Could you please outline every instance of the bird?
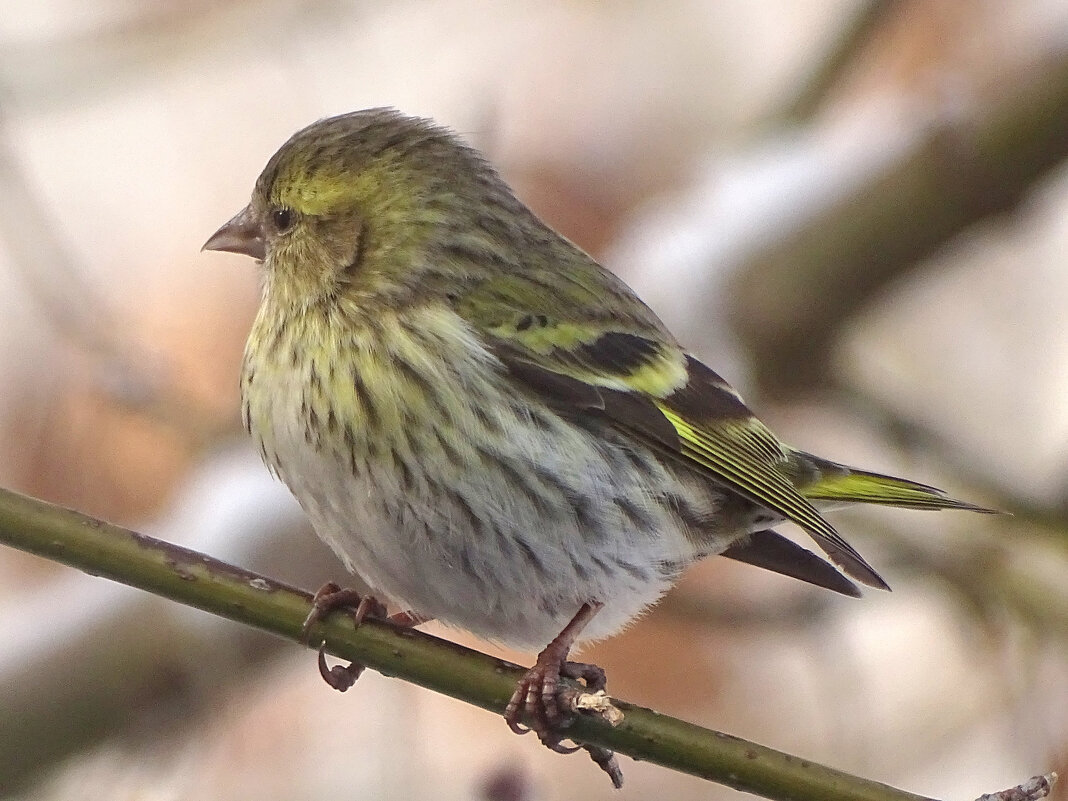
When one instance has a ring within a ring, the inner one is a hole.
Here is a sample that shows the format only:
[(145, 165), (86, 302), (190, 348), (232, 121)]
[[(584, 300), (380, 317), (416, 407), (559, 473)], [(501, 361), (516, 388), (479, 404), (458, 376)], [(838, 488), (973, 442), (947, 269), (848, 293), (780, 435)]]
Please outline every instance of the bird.
[[(446, 126), (390, 108), (373, 108), (322, 119), (295, 133), (266, 163), (247, 206), (214, 233), (202, 249), (243, 254), (261, 263), (261, 301), (246, 344), (241, 375), (242, 417), (266, 464), (292, 491), (318, 534), (373, 591), (356, 610), (384, 615), (386, 601), (401, 609), (395, 619), (412, 625), (432, 618), (497, 643), (540, 652), (509, 701), (505, 717), (515, 732), (534, 730), (548, 747), (565, 752), (561, 728), (568, 714), (558, 698), (562, 675), (602, 690), (604, 671), (568, 659), (573, 646), (618, 632), (657, 601), (693, 562), (719, 554), (850, 596), (889, 585), (824, 516), (827, 509), (858, 503), (917, 509), (991, 511), (911, 480), (846, 466), (788, 446), (752, 413), (735, 388), (686, 349), (625, 283), (539, 219), (514, 193), (483, 155)], [(786, 521), (800, 526), (828, 561), (773, 530)], [(585, 747), (619, 784), (611, 752)], [(336, 585), (324, 585), (316, 600), (348, 598)]]

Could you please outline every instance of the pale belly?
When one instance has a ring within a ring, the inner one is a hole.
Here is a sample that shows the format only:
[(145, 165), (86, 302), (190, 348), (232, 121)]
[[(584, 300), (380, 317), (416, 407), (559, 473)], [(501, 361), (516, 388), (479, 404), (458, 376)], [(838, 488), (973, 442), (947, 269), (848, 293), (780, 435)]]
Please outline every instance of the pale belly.
[[(730, 540), (693, 542), (692, 520), (716, 513), (715, 492), (694, 491), (644, 450), (616, 442), (565, 420), (500, 381), (467, 380), (454, 364), (434, 377), (439, 409), (408, 408), (419, 396), (419, 386), (399, 386), (404, 377), (373, 361), (374, 382), (346, 376), (309, 381), (307, 371), (256, 364), (256, 381), (269, 371), (270, 392), (246, 393), (247, 413), (266, 460), (298, 498), (318, 534), (384, 601), (502, 643), (539, 650), (590, 600), (605, 604), (583, 634), (593, 640), (616, 631), (658, 599), (695, 557), (724, 549)], [(308, 432), (312, 414), (324, 436)]]
[[(401, 469), (383, 464), (353, 474), (349, 460), (326, 453), (311, 453), (301, 441), (281, 463), (305, 462), (305, 469), (279, 471), (308, 514), (316, 533), (380, 596), (399, 607), (461, 627), (487, 639), (521, 647), (542, 648), (589, 599), (605, 604), (583, 635), (588, 640), (615, 632), (661, 596), (696, 555), (667, 499), (680, 489), (671, 477), (653, 465), (640, 475), (631, 458), (592, 447), (577, 435), (557, 449), (534, 446), (519, 430), (492, 455), (496, 466), (481, 464), (467, 471), (437, 471), (431, 464), (442, 455), (429, 448), (423, 465)], [(528, 470), (532, 477), (521, 482), (514, 475)]]

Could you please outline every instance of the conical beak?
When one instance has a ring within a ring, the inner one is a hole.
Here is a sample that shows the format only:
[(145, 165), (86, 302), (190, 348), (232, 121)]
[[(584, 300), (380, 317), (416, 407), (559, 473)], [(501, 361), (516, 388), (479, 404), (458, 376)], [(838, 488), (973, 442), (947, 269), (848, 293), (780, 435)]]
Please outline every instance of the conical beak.
[(262, 224), (249, 205), (217, 230), (203, 245), (202, 250), (230, 252), (249, 256), (260, 261), (264, 260), (266, 256)]

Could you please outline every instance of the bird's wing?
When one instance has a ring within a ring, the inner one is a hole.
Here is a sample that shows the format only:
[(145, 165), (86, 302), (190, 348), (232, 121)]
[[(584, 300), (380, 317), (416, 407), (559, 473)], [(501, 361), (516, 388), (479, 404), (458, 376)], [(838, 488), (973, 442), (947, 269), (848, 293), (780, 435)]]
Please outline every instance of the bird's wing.
[(558, 319), (549, 311), (541, 314), (522, 314), (481, 332), (514, 379), (564, 415), (595, 414), (723, 486), (803, 527), (840, 568), (861, 582), (880, 588), (889, 588), (870, 565), (829, 524), (792, 483), (786, 469), (789, 453), (773, 434), (750, 412), (734, 389), (707, 366), (685, 353), (657, 323), (655, 330), (632, 323), (629, 331), (616, 320), (572, 322)]

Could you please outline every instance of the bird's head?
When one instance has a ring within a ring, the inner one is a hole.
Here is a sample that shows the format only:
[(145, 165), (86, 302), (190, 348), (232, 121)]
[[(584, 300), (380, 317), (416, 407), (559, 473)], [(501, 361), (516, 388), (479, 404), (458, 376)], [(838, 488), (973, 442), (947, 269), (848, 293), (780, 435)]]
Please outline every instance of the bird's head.
[(209, 238), (203, 249), (241, 253), (264, 263), (269, 283), (284, 284), (288, 291), (311, 297), (337, 293), (339, 287), (353, 287), (356, 292), (378, 293), (419, 283), (423, 269), (438, 268), (449, 259), (431, 251), (440, 243), (478, 231), (487, 195), (512, 195), (482, 158), (447, 130), (425, 119), (406, 116), (390, 108), (365, 110), (321, 120), (294, 134), (269, 161), (256, 183), (250, 203)]

